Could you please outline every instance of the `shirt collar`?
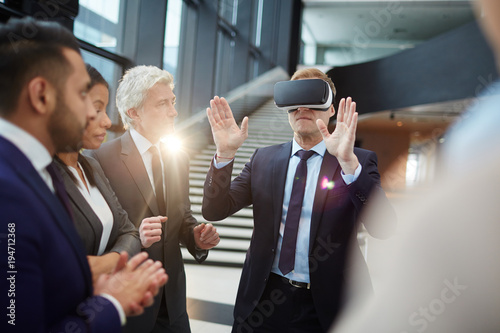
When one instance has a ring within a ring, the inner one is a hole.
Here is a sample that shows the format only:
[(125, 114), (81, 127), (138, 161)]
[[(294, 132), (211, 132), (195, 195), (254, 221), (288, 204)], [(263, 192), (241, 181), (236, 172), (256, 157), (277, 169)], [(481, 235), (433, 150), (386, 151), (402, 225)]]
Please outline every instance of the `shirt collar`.
[[(311, 150), (315, 152), (319, 155), (323, 157), (326, 151), (326, 146), (324, 140), (321, 140), (320, 143), (319, 143), (310, 149)], [(292, 142), (292, 149), (291, 156), (295, 155), (297, 151), (302, 150), (304, 149), (296, 142), (295, 137)]]
[(140, 154), (142, 155), (149, 150), (151, 146), (154, 146), (151, 142), (138, 132), (135, 129), (131, 128), (130, 133), (135, 144)]
[(47, 149), (43, 144), (30, 134), (24, 130), (8, 121), (0, 117), (0, 132), (2, 136), (16, 146), (30, 161), (35, 169), (39, 172), (45, 169), (52, 161), (52, 157)]

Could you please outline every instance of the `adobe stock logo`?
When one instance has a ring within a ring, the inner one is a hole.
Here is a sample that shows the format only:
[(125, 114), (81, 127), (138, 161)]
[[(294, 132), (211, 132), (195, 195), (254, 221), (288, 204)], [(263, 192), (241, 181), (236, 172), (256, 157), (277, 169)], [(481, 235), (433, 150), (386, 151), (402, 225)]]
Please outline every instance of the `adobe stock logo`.
[[(447, 278), (444, 282), (445, 287), (441, 291), (438, 297), (431, 300), (427, 306), (419, 307), (418, 311), (411, 313), (408, 319), (411, 326), (415, 328), (417, 332), (421, 333), (425, 331), (432, 323), (437, 321), (439, 316), (445, 312), (448, 306), (455, 302), (462, 292), (468, 288), (466, 285), (459, 284), (458, 279), (455, 277), (452, 283)], [(407, 331), (403, 331), (400, 333), (410, 333)]]

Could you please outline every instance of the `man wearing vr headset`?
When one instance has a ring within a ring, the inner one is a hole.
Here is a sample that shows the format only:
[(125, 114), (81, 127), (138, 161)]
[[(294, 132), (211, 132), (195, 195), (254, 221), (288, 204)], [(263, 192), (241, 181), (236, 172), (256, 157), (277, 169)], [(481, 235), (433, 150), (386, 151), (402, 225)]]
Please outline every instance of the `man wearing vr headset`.
[[(334, 103), (335, 88), (331, 79), (317, 69), (305, 69), (296, 72), (290, 81), (278, 83), (275, 88), (275, 103), (287, 111), (290, 125), (294, 132), (293, 141), (282, 144), (257, 149), (238, 177), (231, 182), (234, 155), (248, 135), (248, 118), (244, 118), (240, 130), (225, 98), (214, 97), (207, 112), (217, 150), (215, 157), (206, 178), (203, 202), (203, 217), (211, 221), (222, 220), (246, 206), (253, 205), (254, 231), (243, 269), (234, 312), (233, 332), (326, 332), (342, 305), (348, 271), (356, 270), (357, 279), (364, 280), (366, 288), (371, 289), (370, 277), (359, 247), (349, 248), (350, 239), (356, 240), (359, 215), (371, 195), (380, 194), (380, 204), (391, 208), (381, 188), (375, 153), (354, 147), (357, 122), (356, 104), (349, 98), (340, 100), (337, 124), (334, 132), (330, 134), (327, 127), (329, 119), (335, 114)], [(383, 231), (363, 221), (368, 231), (374, 236), (384, 237)], [(354, 259), (346, 265), (348, 250)], [(395, 217), (386, 221), (392, 228), (395, 222)]]

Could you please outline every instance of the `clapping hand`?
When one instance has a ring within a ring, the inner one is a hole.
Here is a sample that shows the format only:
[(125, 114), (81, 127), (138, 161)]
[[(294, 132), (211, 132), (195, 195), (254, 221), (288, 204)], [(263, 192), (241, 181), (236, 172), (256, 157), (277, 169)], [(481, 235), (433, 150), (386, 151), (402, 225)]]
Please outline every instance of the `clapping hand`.
[(158, 293), (160, 288), (167, 282), (168, 277), (163, 267), (161, 262), (147, 259), (148, 255), (145, 251), (134, 256), (127, 262), (128, 256), (126, 252), (121, 252), (119, 260), (113, 273), (109, 274), (101, 274), (94, 286), (94, 294), (98, 295), (104, 293), (113, 296), (121, 305), (124, 311), (127, 316), (139, 315), (144, 312), (144, 308), (153, 304), (154, 300), (154, 296)]

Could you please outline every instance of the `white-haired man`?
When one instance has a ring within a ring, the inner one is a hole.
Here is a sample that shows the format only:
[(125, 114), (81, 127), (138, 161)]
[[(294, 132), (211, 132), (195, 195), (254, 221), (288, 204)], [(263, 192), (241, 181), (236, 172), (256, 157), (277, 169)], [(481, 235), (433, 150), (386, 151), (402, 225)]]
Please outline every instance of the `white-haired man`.
[(210, 224), (198, 224), (191, 214), (189, 196), (189, 160), (184, 152), (168, 153), (159, 139), (174, 132), (174, 120), (176, 116), (173, 77), (170, 73), (153, 66), (137, 66), (127, 71), (121, 81), (117, 91), (116, 103), (123, 123), (128, 130), (120, 137), (105, 144), (99, 149), (91, 153), (100, 163), (120, 202), (132, 221), (138, 224), (147, 216), (162, 216), (162, 223), (143, 222), (139, 227), (142, 246), (154, 259), (162, 261), (169, 276), (169, 283), (156, 298), (154, 306), (140, 317), (132, 318), (128, 321), (127, 332), (190, 332), (188, 316), (186, 310), (186, 299), (185, 274), (179, 244), (183, 243), (198, 262), (205, 261), (209, 249), (218, 244), (219, 238), (215, 228)]

